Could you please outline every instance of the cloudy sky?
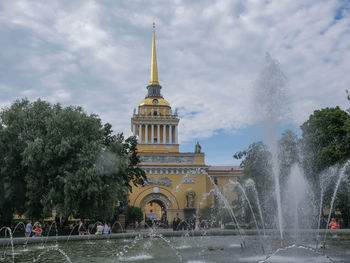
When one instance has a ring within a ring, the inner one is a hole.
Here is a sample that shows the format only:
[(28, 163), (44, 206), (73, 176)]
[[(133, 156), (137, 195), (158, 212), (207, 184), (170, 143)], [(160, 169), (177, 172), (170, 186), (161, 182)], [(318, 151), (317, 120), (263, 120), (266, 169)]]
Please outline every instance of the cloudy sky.
[(89, 113), (98, 113), (103, 121), (112, 123), (115, 131), (130, 135), (130, 120), (133, 109), (145, 96), (150, 73), (152, 27), (153, 16), (156, 21), (156, 31), (159, 81), (163, 88), (161, 93), (179, 113), (181, 119), (179, 131), (180, 149), (185, 152), (193, 151), (197, 139), (202, 145), (202, 149), (206, 154), (207, 163), (213, 165), (231, 165), (240, 163), (231, 157), (235, 152), (245, 149), (251, 142), (264, 139), (264, 135), (260, 132), (261, 122), (260, 113), (253, 98), (256, 91), (255, 82), (263, 65), (266, 52), (279, 61), (281, 69), (288, 79), (285, 104), (288, 108), (278, 125), (279, 132), (289, 128), (300, 134), (299, 127), (314, 110), (338, 105), (343, 109), (348, 109), (345, 90), (350, 88), (350, 1), (322, 0), (307, 0), (265, 1), (261, 0), (201, 1), (160, 1), (70, 0), (12, 1), (0, 1), (0, 108), (8, 107), (15, 99), (26, 98), (33, 100), (39, 98), (65, 105), (80, 105)]

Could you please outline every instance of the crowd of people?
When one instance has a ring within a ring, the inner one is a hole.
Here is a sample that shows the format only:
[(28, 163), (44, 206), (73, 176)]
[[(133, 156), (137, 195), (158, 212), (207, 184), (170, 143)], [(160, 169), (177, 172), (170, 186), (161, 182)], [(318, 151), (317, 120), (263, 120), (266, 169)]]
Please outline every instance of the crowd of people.
[[(37, 222), (35, 222), (32, 226), (32, 221), (30, 221), (26, 224), (25, 229), (25, 236), (29, 238), (30, 237), (41, 237), (44, 229), (48, 229), (44, 225), (43, 227), (41, 223)], [(71, 232), (73, 232), (73, 230), (77, 228), (77, 234), (80, 235), (90, 235), (92, 229), (90, 228), (88, 223), (87, 220), (80, 220), (70, 226)], [(97, 223), (96, 224), (96, 228), (94, 234), (99, 235), (105, 234), (109, 234), (111, 233), (111, 229), (110, 225), (107, 221), (103, 224), (99, 222)]]
[[(103, 224), (99, 222), (97, 222), (96, 227), (95, 235), (110, 234), (111, 232), (111, 228), (109, 223), (107, 222), (106, 222)], [(87, 222), (87, 220), (80, 220), (79, 223), (78, 230), (78, 234), (81, 235), (90, 235), (90, 231), (89, 226)]]
[(25, 236), (28, 237), (41, 237), (43, 230), (41, 224), (39, 222), (35, 222), (33, 226), (31, 221), (29, 221), (26, 226), (25, 231)]
[[(183, 220), (177, 214), (172, 223), (172, 227), (173, 231), (188, 230), (194, 230), (209, 229), (214, 227), (223, 226), (221, 222), (218, 223), (214, 220), (202, 220), (199, 218), (194, 217)], [(91, 227), (86, 220), (80, 220), (71, 226), (72, 231), (77, 228), (78, 235), (90, 235), (93, 229), (95, 235), (106, 235), (111, 233), (111, 225), (107, 222), (102, 223), (98, 222)], [(31, 220), (26, 224), (25, 231), (25, 237), (41, 237), (43, 232), (43, 227), (39, 222), (35, 222), (32, 226)], [(156, 220), (146, 219), (145, 224), (145, 228), (152, 227), (157, 227), (168, 228), (170, 227), (167, 220)], [(329, 224), (329, 228), (333, 230), (340, 229), (340, 225), (338, 221), (333, 217)], [(135, 225), (135, 229), (139, 228), (139, 224), (136, 220)], [(93, 227), (96, 226), (96, 228)]]
[(221, 226), (222, 224), (220, 221), (218, 226), (218, 223), (214, 220), (208, 219), (203, 219), (194, 217), (185, 219), (186, 220), (181, 220), (177, 214), (172, 223), (172, 227), (174, 231), (185, 230), (194, 230), (209, 229), (215, 227)]

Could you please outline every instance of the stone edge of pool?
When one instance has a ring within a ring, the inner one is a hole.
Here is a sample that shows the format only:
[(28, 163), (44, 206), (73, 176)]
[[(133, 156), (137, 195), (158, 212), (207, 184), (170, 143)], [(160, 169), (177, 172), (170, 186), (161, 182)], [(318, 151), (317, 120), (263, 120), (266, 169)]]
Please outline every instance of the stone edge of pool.
[[(258, 235), (259, 231), (257, 230), (206, 230), (197, 230), (193, 231), (176, 231), (138, 232), (117, 233), (106, 235), (94, 235), (94, 234), (82, 236), (77, 235), (65, 236), (49, 236), (25, 238), (12, 238), (13, 245), (31, 244), (35, 243), (60, 242), (74, 241), (89, 240), (117, 239), (126, 238), (133, 238), (140, 235), (146, 237), (153, 235), (161, 235), (165, 237), (179, 237), (188, 234), (191, 236), (218, 236), (239, 235), (241, 231), (242, 235)], [(350, 235), (350, 229), (338, 229), (336, 230), (328, 230), (328, 234)], [(304, 234), (316, 234), (318, 230), (312, 229), (299, 229), (298, 232)], [(0, 238), (0, 245), (11, 244), (11, 238)], [(266, 230), (267, 235), (279, 234), (279, 230), (273, 230)], [(285, 233), (294, 233), (296, 230), (286, 230)], [(324, 234), (327, 230), (323, 229), (319, 231), (319, 234)], [(262, 232), (260, 229), (260, 235)]]

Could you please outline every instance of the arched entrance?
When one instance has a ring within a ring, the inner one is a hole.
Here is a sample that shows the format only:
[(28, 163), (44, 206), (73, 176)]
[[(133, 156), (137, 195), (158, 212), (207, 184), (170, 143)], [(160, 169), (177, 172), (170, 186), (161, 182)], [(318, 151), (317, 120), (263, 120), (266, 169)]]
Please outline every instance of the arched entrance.
[(161, 226), (168, 226), (169, 224), (168, 213), (168, 209), (172, 210), (172, 204), (168, 197), (158, 192), (159, 193), (150, 193), (144, 197), (141, 203), (140, 207), (144, 213), (145, 218), (144, 218), (146, 223), (150, 226), (154, 224), (157, 224)]
[[(156, 187), (148, 187), (138, 194), (136, 198), (134, 199), (133, 206), (140, 207), (144, 214), (144, 219), (146, 219), (146, 213), (150, 213), (151, 208), (152, 212), (157, 211), (165, 212), (166, 217), (168, 222), (172, 222), (173, 217), (174, 218), (175, 214), (179, 212), (179, 205), (174, 195), (168, 190), (163, 187), (154, 186)], [(162, 214), (157, 214), (157, 218), (161, 218)], [(152, 200), (152, 206), (150, 205)]]
[(145, 220), (150, 221), (155, 221), (165, 224), (167, 220), (167, 208), (165, 204), (162, 200), (158, 199), (154, 199), (145, 204), (145, 208), (144, 206)]

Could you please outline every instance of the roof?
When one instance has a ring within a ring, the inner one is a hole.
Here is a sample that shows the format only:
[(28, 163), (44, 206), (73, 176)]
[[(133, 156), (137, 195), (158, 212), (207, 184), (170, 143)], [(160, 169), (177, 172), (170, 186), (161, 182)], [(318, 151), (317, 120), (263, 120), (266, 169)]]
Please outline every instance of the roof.
[(242, 167), (238, 166), (209, 166), (208, 168), (208, 172), (215, 172), (213, 171), (220, 172), (240, 172), (244, 170)]

